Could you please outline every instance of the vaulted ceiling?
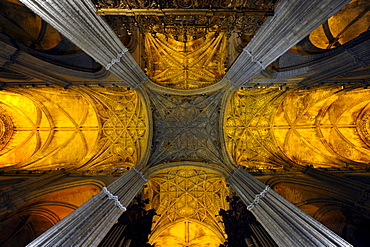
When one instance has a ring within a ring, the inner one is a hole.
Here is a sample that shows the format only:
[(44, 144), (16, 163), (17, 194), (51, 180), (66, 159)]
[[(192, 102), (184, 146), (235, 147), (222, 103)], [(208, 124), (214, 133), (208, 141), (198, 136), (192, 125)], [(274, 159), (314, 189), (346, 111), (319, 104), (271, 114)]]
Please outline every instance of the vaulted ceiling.
[[(137, 164), (143, 167), (150, 179), (144, 193), (158, 213), (150, 241), (158, 246), (175, 246), (208, 243), (218, 246), (226, 239), (224, 227), (216, 216), (220, 208), (228, 208), (224, 197), (231, 193), (224, 179), (238, 165), (251, 172), (271, 174), (298, 171), (308, 166), (325, 169), (364, 169), (370, 162), (370, 101), (369, 14), (370, 4), (364, 0), (353, 0), (331, 18), (309, 29), (297, 21), (297, 31), (284, 42), (278, 39), (290, 23), (282, 21), (280, 26), (272, 27), (273, 18), (279, 19), (278, 1), (165, 1), (95, 0), (96, 14), (104, 19), (113, 31), (112, 48), (120, 41), (130, 54), (123, 50), (110, 63), (102, 63), (110, 49), (103, 47), (83, 46), (68, 37), (74, 33), (60, 33), (16, 0), (5, 0), (0, 3), (1, 32), (0, 41), (0, 81), (4, 90), (0, 92), (0, 168), (4, 170), (51, 170), (62, 168), (83, 171), (108, 171), (121, 173)], [(133, 78), (127, 71), (135, 71)]]

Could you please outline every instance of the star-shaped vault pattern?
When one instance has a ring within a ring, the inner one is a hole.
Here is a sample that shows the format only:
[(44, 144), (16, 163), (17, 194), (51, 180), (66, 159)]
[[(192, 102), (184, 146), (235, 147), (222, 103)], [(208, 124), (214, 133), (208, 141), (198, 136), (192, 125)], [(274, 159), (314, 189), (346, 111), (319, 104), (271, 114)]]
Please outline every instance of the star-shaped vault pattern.
[(219, 124), (219, 111), (222, 93), (221, 91), (208, 94), (202, 96), (198, 95), (192, 96), (166, 95), (153, 92), (151, 96), (153, 108), (154, 127), (153, 146), (153, 152), (149, 162), (152, 165), (173, 161), (199, 161), (217, 164), (222, 164), (220, 151)]

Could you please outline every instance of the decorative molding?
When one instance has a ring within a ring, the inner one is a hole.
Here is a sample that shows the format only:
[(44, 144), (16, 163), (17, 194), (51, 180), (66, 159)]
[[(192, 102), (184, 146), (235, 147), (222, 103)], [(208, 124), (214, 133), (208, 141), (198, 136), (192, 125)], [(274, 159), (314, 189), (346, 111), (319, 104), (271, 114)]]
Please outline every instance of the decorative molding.
[(263, 64), (263, 62), (258, 59), (254, 56), (253, 57), (252, 53), (245, 48), (244, 47), (243, 52), (247, 53), (248, 56), (251, 57), (252, 62), (254, 62), (260, 66), (261, 66), (262, 70), (264, 70), (267, 66)]
[(118, 196), (114, 196), (106, 187), (103, 187), (103, 192), (107, 194), (108, 196), (108, 200), (113, 200), (115, 201), (115, 205), (122, 211), (125, 212), (127, 210), (126, 207), (124, 207), (118, 199)]
[(126, 48), (124, 48), (121, 52), (117, 54), (117, 57), (112, 59), (111, 62), (108, 63), (105, 68), (107, 69), (105, 70), (108, 70), (116, 63), (120, 62), (121, 57), (127, 52), (128, 52), (128, 49)]
[(255, 206), (259, 203), (260, 199), (264, 198), (267, 193), (268, 193), (270, 189), (271, 188), (267, 185), (263, 191), (259, 194), (256, 195), (254, 201), (250, 204), (247, 206), (247, 209), (251, 211)]
[(98, 9), (97, 13), (107, 17), (114, 16), (116, 21), (125, 27), (125, 32), (132, 33), (138, 30), (142, 33), (158, 33), (167, 34), (176, 37), (187, 36), (192, 39), (201, 37), (210, 32), (218, 33), (223, 32), (232, 33), (254, 34), (267, 17), (273, 15), (275, 5), (275, 1), (269, 0), (265, 1), (257, 0), (227, 1), (216, 1), (176, 0), (172, 1), (164, 0), (135, 1), (127, 0), (110, 1), (102, 0), (94, 0)]
[(138, 173), (145, 182), (149, 182), (148, 181), (145, 177), (142, 172), (139, 171), (136, 167), (132, 167), (133, 170)]

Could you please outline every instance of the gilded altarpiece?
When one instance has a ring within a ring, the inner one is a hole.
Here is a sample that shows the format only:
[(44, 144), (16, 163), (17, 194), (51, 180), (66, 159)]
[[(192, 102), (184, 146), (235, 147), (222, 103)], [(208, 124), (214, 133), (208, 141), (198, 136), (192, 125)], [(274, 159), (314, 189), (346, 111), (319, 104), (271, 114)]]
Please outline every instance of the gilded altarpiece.
[(138, 93), (125, 88), (109, 89), (94, 87), (73, 87), (69, 89), (47, 87), (43, 88), (14, 88), (0, 92), (0, 133), (1, 137), (0, 152), (0, 167), (4, 168), (33, 170), (37, 169), (47, 170), (60, 168), (90, 170), (113, 169), (131, 167), (138, 163), (145, 149), (147, 140), (147, 119), (146, 110)]
[(220, 209), (227, 209), (228, 205), (225, 199), (229, 193), (224, 180), (219, 174), (208, 170), (183, 166), (165, 170), (155, 174), (151, 177), (145, 190), (145, 196), (151, 201), (147, 208), (154, 208), (158, 215), (154, 217), (150, 242), (158, 247), (172, 246), (177, 247), (184, 246), (217, 247), (225, 241), (224, 227), (220, 217), (217, 216)]

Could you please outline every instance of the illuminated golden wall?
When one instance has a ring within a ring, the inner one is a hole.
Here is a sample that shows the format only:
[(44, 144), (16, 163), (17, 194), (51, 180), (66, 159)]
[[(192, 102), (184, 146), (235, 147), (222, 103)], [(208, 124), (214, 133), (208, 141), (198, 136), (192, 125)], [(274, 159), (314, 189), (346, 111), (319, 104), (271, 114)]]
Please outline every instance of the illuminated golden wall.
[(131, 167), (138, 163), (146, 147), (147, 135), (147, 121), (146, 110), (138, 93), (125, 89), (114, 89), (74, 87), (67, 90), (60, 88), (43, 88), (11, 89), (0, 92), (0, 123), (0, 134), (7, 143), (0, 145), (0, 167), (31, 169), (40, 169), (45, 170), (58, 168), (79, 169), (90, 169), (95, 170)]

